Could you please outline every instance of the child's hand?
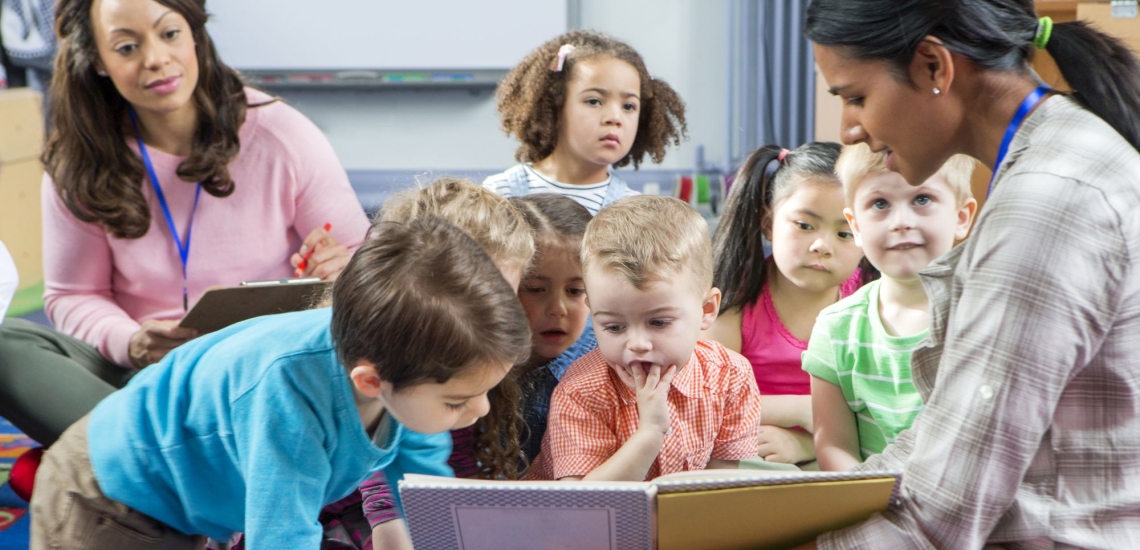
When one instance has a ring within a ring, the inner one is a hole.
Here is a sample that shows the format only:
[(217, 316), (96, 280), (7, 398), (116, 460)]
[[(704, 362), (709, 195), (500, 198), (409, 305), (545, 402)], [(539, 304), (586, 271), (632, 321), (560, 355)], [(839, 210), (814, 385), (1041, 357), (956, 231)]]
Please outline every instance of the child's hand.
[[(632, 366), (629, 370), (633, 374), (632, 386), (637, 396), (639, 419), (639, 429), (651, 430), (661, 434), (667, 434), (670, 429), (670, 422), (667, 397), (672, 380), (678, 369), (674, 364), (666, 369), (653, 363), (647, 371), (643, 366)], [(619, 377), (623, 375), (619, 369)]]
[(811, 433), (768, 425), (762, 425), (759, 432), (759, 456), (770, 462), (793, 464), (815, 459), (815, 452)]

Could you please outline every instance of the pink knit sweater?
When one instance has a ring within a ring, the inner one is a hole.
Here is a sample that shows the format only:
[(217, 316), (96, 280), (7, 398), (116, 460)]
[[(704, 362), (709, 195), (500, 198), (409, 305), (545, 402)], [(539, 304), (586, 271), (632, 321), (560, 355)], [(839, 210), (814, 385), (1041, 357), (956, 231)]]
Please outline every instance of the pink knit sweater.
[[(314, 124), (289, 105), (277, 102), (248, 110), (246, 120), (239, 131), (241, 151), (228, 167), (236, 187), (232, 195), (220, 199), (203, 192), (195, 216), (188, 262), (188, 287), (191, 307), (209, 287), (235, 285), (246, 280), (270, 279), (293, 276), (289, 259), (310, 231), (331, 222), (333, 236), (352, 250), (359, 246), (370, 225), (329, 142)], [(55, 192), (52, 179), (45, 174), (42, 188), (45, 298), (46, 312), (57, 329), (95, 346), (104, 356), (121, 365), (130, 365), (127, 342), (143, 321), (153, 319), (180, 319), (184, 314), (182, 300), (182, 273), (178, 252), (149, 179), (139, 183), (151, 209), (151, 226), (140, 239), (116, 239), (97, 225), (79, 221), (67, 209)], [(180, 235), (184, 240), (195, 193), (195, 182), (183, 182), (175, 175), (182, 158), (147, 147)], [(271, 98), (260, 91), (246, 89), (250, 105), (267, 102)], [(138, 153), (134, 138), (128, 138), (129, 147)]]

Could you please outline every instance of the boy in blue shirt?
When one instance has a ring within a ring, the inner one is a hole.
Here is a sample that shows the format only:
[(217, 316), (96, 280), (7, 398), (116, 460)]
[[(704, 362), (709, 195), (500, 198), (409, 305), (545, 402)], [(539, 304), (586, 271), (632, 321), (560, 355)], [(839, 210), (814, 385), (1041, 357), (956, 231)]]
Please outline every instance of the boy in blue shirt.
[(322, 529), (317, 519), (322, 506), (343, 497), (381, 468), (395, 482), (406, 472), (451, 475), (446, 461), (451, 449), (449, 430), (467, 426), (488, 412), (487, 392), (531, 352), (526, 316), (509, 284), (478, 244), (458, 228), (433, 217), (406, 224), (384, 224), (372, 230), (375, 236), (360, 247), (334, 285), (332, 308), (258, 318), (199, 338), (175, 349), (163, 361), (140, 372), (127, 387), (104, 399), (90, 415), (73, 425), (45, 455), (32, 500), (33, 520), (31, 548), (113, 549), (201, 547), (206, 536), (225, 541), (235, 532), (245, 532), (247, 549), (320, 548)]

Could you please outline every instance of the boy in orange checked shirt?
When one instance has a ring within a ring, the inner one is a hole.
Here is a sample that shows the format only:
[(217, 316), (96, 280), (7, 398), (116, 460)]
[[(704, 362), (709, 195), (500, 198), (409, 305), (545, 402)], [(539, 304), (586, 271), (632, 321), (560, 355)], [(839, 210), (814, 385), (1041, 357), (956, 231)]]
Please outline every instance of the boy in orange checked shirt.
[(697, 341), (700, 333), (715, 321), (721, 292), (712, 286), (711, 246), (706, 222), (691, 207), (673, 198), (654, 196), (626, 197), (603, 209), (587, 227), (581, 252), (586, 291), (599, 347), (572, 364), (555, 390), (542, 449), (526, 476), (533, 479), (640, 481), (675, 472), (717, 468), (736, 468), (740, 460), (757, 456), (760, 421), (760, 395), (748, 360), (713, 341)]

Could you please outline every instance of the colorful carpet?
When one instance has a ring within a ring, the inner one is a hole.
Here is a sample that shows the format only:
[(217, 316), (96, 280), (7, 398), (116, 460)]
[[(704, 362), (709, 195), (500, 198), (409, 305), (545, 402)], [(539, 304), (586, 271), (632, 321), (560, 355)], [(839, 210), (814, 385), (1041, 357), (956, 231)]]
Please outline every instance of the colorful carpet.
[(30, 518), (27, 513), (27, 503), (15, 495), (7, 484), (9, 472), (14, 460), (36, 444), (3, 418), (0, 418), (0, 550), (27, 550), (29, 545), (29, 536)]

